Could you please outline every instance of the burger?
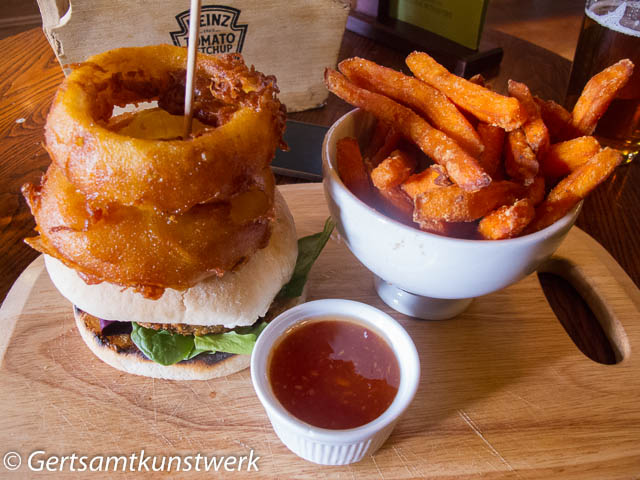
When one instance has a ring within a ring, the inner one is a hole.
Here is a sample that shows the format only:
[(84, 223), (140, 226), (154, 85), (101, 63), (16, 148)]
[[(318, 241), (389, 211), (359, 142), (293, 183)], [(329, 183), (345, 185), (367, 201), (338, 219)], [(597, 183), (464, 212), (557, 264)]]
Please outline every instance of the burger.
[(277, 147), (287, 148), (282, 139), (285, 125), (285, 107), (278, 102), (276, 79), (246, 66), (240, 55), (198, 56), (194, 97), (194, 122), (190, 133), (183, 132), (183, 116), (186, 49), (162, 45), (149, 47), (117, 49), (94, 56), (74, 68), (58, 90), (45, 124), (45, 140), (52, 162), (39, 185), (25, 184), (22, 190), (36, 221), (38, 235), (25, 241), (45, 256), (45, 264), (53, 284), (73, 305), (76, 324), (82, 338), (92, 352), (109, 365), (126, 372), (158, 378), (177, 379), (209, 379), (246, 369), (255, 340), (273, 316), (303, 300), (307, 273), (331, 233), (330, 223), (322, 233), (298, 241), (293, 218), (276, 187), (270, 165)]

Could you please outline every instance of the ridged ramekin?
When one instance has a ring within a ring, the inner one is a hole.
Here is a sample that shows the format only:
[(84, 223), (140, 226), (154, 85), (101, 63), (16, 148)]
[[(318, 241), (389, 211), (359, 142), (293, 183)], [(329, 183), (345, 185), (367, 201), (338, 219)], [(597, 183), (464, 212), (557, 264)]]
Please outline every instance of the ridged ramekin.
[[(260, 336), (253, 350), (251, 361), (251, 374), (253, 385), (278, 437), (292, 452), (309, 461), (325, 465), (344, 465), (360, 461), (363, 457), (373, 454), (387, 439), (399, 418), (412, 401), (418, 387), (420, 375), (420, 366), (417, 351), (413, 342), (402, 326), (389, 315), (371, 306), (358, 302), (339, 299), (323, 299), (302, 304), (285, 312), (272, 321)], [(269, 359), (273, 348), (289, 329), (298, 323), (312, 318), (332, 316), (354, 320), (373, 329), (387, 342), (397, 358), (400, 371), (400, 382), (397, 394), (389, 408), (374, 420), (360, 427), (342, 430), (334, 430), (315, 427), (295, 417), (282, 406), (273, 393), (268, 376)]]

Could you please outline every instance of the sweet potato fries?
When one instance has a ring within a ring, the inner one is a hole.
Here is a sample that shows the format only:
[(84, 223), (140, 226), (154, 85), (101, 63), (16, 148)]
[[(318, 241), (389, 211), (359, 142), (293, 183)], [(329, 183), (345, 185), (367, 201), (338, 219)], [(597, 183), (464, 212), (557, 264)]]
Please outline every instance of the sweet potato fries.
[(608, 177), (621, 162), (623, 156), (615, 150), (601, 147), (591, 133), (609, 104), (631, 75), (634, 64), (624, 59), (595, 76), (588, 82), (572, 113), (554, 102), (535, 97), (524, 82), (508, 81), (508, 97), (490, 89), (482, 76), (466, 80), (450, 73), (426, 53), (414, 52), (405, 59), (413, 77), (360, 58), (346, 59), (339, 64), (339, 71), (325, 70), (325, 82), (329, 90), (347, 102), (375, 115), (377, 122), (368, 145), (360, 145), (355, 137), (338, 141), (337, 169), (345, 185), (362, 200), (402, 222), (435, 234), (481, 239), (506, 239), (546, 228), (570, 211), (576, 204)]

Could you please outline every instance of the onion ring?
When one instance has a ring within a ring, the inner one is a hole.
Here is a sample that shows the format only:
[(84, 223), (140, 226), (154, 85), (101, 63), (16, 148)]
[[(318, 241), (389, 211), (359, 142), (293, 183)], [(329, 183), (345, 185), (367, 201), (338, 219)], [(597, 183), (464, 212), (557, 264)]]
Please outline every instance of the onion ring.
[(40, 236), (25, 240), (34, 248), (56, 258), (77, 271), (88, 284), (104, 281), (135, 289), (148, 298), (160, 298), (165, 288), (184, 289), (211, 275), (220, 275), (239, 266), (254, 252), (268, 243), (274, 212), (274, 178), (269, 166), (260, 173), (258, 186), (236, 195), (227, 202), (214, 202), (196, 205), (186, 212), (174, 214), (162, 213), (155, 209), (112, 204), (96, 211), (54, 162), (43, 178), (39, 188), (27, 183), (22, 190), (35, 218)]
[(128, 137), (106, 128), (115, 107), (146, 101), (158, 100), (160, 106), (171, 113), (177, 113), (184, 90), (181, 84), (187, 56), (186, 49), (165, 45), (145, 47), (116, 49), (94, 56), (76, 67), (59, 88), (48, 116), (45, 131), (46, 144), (53, 160), (73, 185), (82, 192), (93, 209), (104, 208), (113, 203), (129, 206), (150, 206), (164, 212), (181, 213), (200, 203), (226, 199), (242, 190), (250, 177), (258, 175), (269, 165), (277, 146), (284, 146), (282, 139), (285, 121), (285, 110), (276, 97), (278, 90), (274, 77), (264, 75), (245, 65), (240, 54), (231, 54), (216, 56), (198, 55), (195, 100), (195, 117), (213, 127), (187, 139), (159, 140)]

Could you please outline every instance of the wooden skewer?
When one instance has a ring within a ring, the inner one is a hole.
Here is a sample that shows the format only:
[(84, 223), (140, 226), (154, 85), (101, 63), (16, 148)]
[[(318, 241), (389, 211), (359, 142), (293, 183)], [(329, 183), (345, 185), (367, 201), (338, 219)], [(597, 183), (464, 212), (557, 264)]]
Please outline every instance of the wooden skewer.
[(188, 138), (191, 133), (193, 114), (193, 100), (195, 73), (197, 50), (199, 39), (199, 31), (201, 4), (201, 0), (191, 0), (190, 9), (188, 52), (185, 91), (184, 118), (184, 133), (183, 138)]

